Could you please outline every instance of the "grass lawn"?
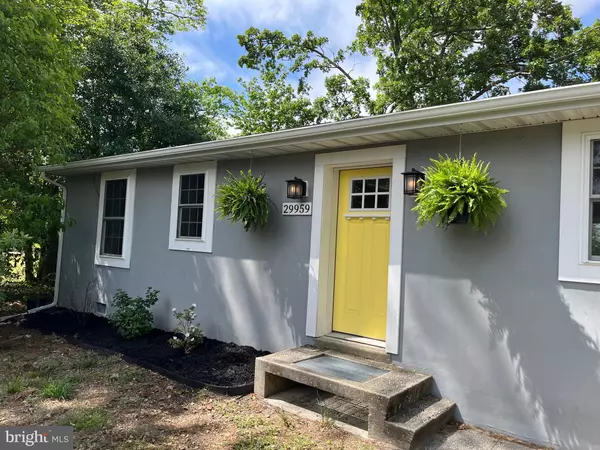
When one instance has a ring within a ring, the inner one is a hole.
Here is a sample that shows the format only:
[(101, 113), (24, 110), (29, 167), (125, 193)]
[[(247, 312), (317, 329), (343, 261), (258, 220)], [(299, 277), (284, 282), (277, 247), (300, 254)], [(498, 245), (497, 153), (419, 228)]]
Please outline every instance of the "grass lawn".
[(186, 387), (159, 375), (123, 361), (117, 356), (102, 355), (73, 346), (55, 336), (43, 335), (11, 325), (0, 325), (0, 426), (53, 425), (72, 425), (75, 429), (75, 448), (82, 449), (298, 449), (375, 449), (383, 446), (346, 434), (332, 425), (330, 421), (313, 422), (302, 419), (269, 406), (252, 395), (232, 398)]

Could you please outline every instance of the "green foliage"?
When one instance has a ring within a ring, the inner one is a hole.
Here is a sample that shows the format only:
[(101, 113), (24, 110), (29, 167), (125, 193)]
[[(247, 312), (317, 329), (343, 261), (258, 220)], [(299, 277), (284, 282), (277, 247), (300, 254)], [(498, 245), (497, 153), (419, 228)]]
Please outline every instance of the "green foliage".
[(42, 389), (40, 390), (40, 394), (43, 398), (47, 398), (63, 400), (68, 400), (73, 398), (74, 390), (73, 384), (69, 380), (63, 379), (58, 379), (56, 380), (51, 380), (42, 386)]
[(68, 426), (72, 426), (75, 431), (92, 431), (106, 428), (109, 422), (107, 413), (105, 410), (98, 408), (86, 408), (71, 412), (61, 421), (59, 425)]
[[(77, 109), (74, 93), (76, 84), (82, 73), (78, 58), (81, 48), (80, 31), (87, 22), (89, 10), (84, 0), (49, 0), (44, 2), (35, 0), (9, 1), (0, 1), (0, 85), (0, 233), (15, 229), (27, 237), (26, 256), (31, 255), (34, 242), (40, 246), (42, 259), (55, 259), (57, 233), (61, 226), (60, 219), (61, 200), (55, 187), (47, 184), (40, 177), (38, 165), (63, 161), (74, 131), (74, 119)], [(26, 267), (27, 281), (33, 281), (32, 259), (28, 257)], [(47, 265), (42, 263), (38, 272), (39, 279), (48, 274)]]
[[(353, 48), (365, 54), (377, 57), (379, 75), (377, 107), (381, 110), (400, 110), (476, 99), (485, 96), (505, 95), (508, 91), (506, 83), (514, 79), (522, 80), (525, 91), (592, 81), (598, 77), (598, 60), (589, 68), (580, 62), (591, 54), (597, 54), (599, 34), (591, 28), (584, 29), (579, 19), (572, 17), (571, 7), (557, 0), (363, 0), (356, 10), (361, 20)], [(591, 31), (596, 35), (584, 38)]]
[[(253, 27), (247, 30), (245, 34), (238, 35), (238, 41), (247, 53), (239, 59), (239, 66), (259, 70), (259, 77), (248, 82), (240, 81), (245, 93), (234, 99), (233, 116), (234, 126), (245, 134), (261, 133), (310, 125), (333, 120), (342, 120), (360, 117), (371, 111), (370, 84), (366, 78), (362, 77), (355, 78), (341, 65), (348, 53), (341, 50), (333, 54), (327, 50), (328, 39), (324, 37), (317, 37), (310, 30), (305, 37), (296, 34), (288, 38), (281, 31), (259, 30)], [(308, 77), (313, 71), (320, 71), (328, 75), (331, 71), (339, 72), (325, 77), (325, 94), (312, 100), (309, 95), (311, 88), (307, 81)], [(296, 86), (287, 79), (292, 75), (297, 82)]]
[[(27, 241), (31, 238), (29, 236), (15, 229), (15, 230), (0, 232), (0, 281), (3, 281), (3, 278), (8, 275), (10, 270), (9, 265), (11, 258), (11, 252), (18, 252), (23, 250)], [(2, 286), (0, 294), (0, 301), (6, 293), (6, 289)]]
[(245, 231), (255, 230), (258, 228), (264, 228), (267, 222), (269, 214), (269, 199), (266, 185), (263, 180), (264, 175), (256, 177), (252, 175), (250, 169), (246, 175), (242, 170), (238, 179), (228, 171), (229, 175), (225, 177), (225, 182), (217, 187), (217, 193), (216, 197), (217, 211), (220, 215), (219, 220), (226, 219), (234, 223), (239, 221), (243, 224)]
[(172, 347), (177, 348), (183, 348), (186, 354), (190, 353), (195, 348), (203, 342), (204, 336), (202, 329), (197, 325), (192, 324), (198, 315), (195, 312), (196, 304), (192, 304), (189, 308), (184, 309), (180, 313), (173, 307), (173, 316), (177, 319), (178, 324), (174, 331), (181, 336), (172, 336), (174, 337), (168, 340)]
[(208, 88), (186, 80), (187, 69), (181, 57), (168, 49), (164, 34), (156, 31), (154, 22), (127, 3), (118, 3), (101, 16), (96, 27), (90, 30), (89, 41), (82, 59), (87, 72), (76, 89), (81, 112), (77, 118), (78, 138), (71, 153), (71, 159), (83, 159), (127, 153), (204, 141), (213, 137), (211, 133), (213, 120), (206, 116), (203, 104), (212, 92)]
[(507, 206), (503, 196), (509, 192), (497, 186), (498, 182), (489, 175), (489, 164), (477, 160), (475, 154), (470, 161), (462, 157), (453, 159), (448, 156), (440, 156), (438, 160), (431, 159), (433, 165), (425, 169), (425, 180), (420, 181), (420, 190), (416, 198), (416, 206), (412, 209), (418, 213), (418, 227), (434, 220), (437, 215), (437, 226), (448, 226), (459, 214), (468, 213), (470, 226), (473, 231), (486, 231), (489, 223), (495, 224), (498, 217)]
[(18, 375), (6, 382), (5, 392), (9, 394), (15, 394), (23, 392), (25, 388), (25, 382), (22, 376)]
[(148, 287), (144, 298), (138, 296), (134, 298), (130, 297), (125, 291), (119, 289), (113, 297), (111, 306), (114, 310), (109, 317), (110, 322), (115, 326), (120, 335), (127, 339), (131, 339), (142, 336), (150, 332), (153, 327), (153, 315), (150, 308), (157, 303), (159, 291)]

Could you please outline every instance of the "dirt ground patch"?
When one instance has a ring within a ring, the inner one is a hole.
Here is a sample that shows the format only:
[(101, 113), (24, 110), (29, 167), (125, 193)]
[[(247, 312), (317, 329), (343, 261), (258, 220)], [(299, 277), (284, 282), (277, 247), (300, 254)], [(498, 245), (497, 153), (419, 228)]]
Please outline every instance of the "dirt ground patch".
[(327, 449), (343, 450), (387, 448), (379, 444), (346, 434), (328, 422), (311, 422), (273, 408), (251, 395), (240, 397), (226, 397), (203, 390), (194, 390), (157, 374), (127, 363), (118, 357), (80, 349), (65, 342), (63, 338), (52, 335), (44, 335), (9, 324), (0, 325), (0, 426), (51, 425), (71, 425), (75, 427), (75, 449), (116, 449), (123, 450), (160, 449)]

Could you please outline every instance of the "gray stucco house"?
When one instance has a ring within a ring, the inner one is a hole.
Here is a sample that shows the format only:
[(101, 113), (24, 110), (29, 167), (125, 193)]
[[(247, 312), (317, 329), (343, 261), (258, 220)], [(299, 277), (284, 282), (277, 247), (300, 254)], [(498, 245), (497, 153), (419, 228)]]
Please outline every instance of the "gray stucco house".
[[(590, 84), (397, 113), (265, 134), (45, 167), (45, 174), (66, 177), (66, 214), (77, 222), (64, 233), (55, 301), (62, 303), (72, 296), (81, 297), (91, 279), (97, 279), (98, 311), (103, 311), (118, 287), (137, 295), (150, 286), (162, 292), (155, 310), (157, 327), (173, 328), (171, 309), (197, 304), (200, 324), (209, 337), (275, 351), (312, 343), (316, 336), (352, 340), (384, 349), (398, 365), (434, 374), (438, 393), (457, 402), (462, 420), (529, 440), (571, 449), (600, 449), (600, 254), (591, 244), (591, 235), (600, 224), (600, 84)], [(413, 198), (403, 195), (403, 171), (428, 165), (431, 157), (457, 154), (460, 140), (464, 157), (474, 154), (489, 162), (492, 174), (508, 190), (508, 208), (487, 235), (474, 233), (459, 225), (442, 230), (432, 225), (416, 230)], [(251, 160), (253, 173), (265, 173), (270, 196), (276, 205), (265, 230), (246, 234), (242, 227), (215, 219), (213, 193), (228, 171), (248, 170)], [(296, 177), (307, 181), (311, 215), (282, 215), (287, 181)], [(368, 303), (383, 296), (384, 306)]]

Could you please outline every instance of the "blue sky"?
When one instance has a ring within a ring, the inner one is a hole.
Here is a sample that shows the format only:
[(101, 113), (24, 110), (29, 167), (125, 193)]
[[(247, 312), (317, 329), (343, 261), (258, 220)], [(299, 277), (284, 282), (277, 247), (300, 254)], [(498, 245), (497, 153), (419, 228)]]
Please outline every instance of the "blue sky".
[[(238, 78), (250, 79), (257, 73), (238, 67), (237, 60), (244, 53), (237, 42), (236, 36), (243, 33), (250, 27), (278, 29), (288, 34), (297, 33), (304, 34), (310, 29), (318, 35), (329, 37), (331, 49), (344, 47), (352, 42), (359, 21), (354, 14), (355, 7), (361, 0), (204, 0), (209, 13), (206, 30), (179, 33), (172, 38), (171, 47), (179, 53), (184, 54), (189, 70), (188, 75), (190, 79), (201, 80), (207, 77), (215, 77), (218, 83), (238, 88)], [(575, 15), (582, 18), (586, 25), (593, 23), (596, 18), (600, 18), (600, 0), (565, 0), (564, 2), (572, 5)], [(358, 57), (353, 63), (353, 74), (367, 76), (372, 82), (376, 81), (375, 62), (369, 58)], [(310, 81), (313, 86), (312, 97), (322, 94), (322, 75), (316, 73)]]

